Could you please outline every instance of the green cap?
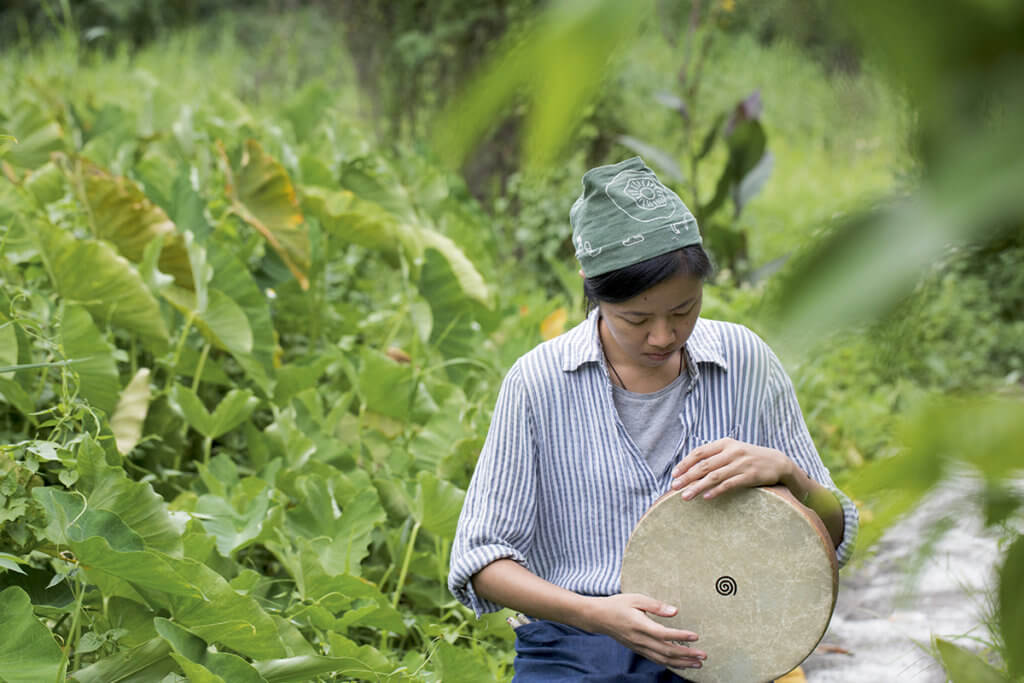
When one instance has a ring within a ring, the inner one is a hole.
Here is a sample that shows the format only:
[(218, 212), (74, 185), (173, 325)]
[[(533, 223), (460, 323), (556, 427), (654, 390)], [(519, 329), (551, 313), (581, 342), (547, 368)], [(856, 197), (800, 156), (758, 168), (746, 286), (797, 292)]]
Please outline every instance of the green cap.
[(662, 183), (640, 157), (634, 157), (617, 164), (597, 167), (586, 172), (582, 178), (583, 192), (571, 208), (570, 217), (576, 254), (586, 277), (592, 277), (625, 267), (680, 248), (702, 242), (695, 217), (676, 194)]

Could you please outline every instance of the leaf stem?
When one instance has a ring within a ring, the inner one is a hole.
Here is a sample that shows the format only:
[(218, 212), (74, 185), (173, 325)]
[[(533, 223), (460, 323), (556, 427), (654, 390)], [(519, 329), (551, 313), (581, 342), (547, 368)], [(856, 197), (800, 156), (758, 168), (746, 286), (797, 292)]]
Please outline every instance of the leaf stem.
[(407, 575), (416, 539), (421, 526), (421, 524), (418, 520), (413, 527), (408, 541), (405, 555), (402, 567), (400, 571), (396, 587), (392, 600), (392, 607), (397, 608)]
[(175, 370), (180, 360), (184, 345), (187, 338), (196, 314), (191, 310), (185, 319), (185, 324), (180, 337), (173, 357), (165, 386), (165, 390), (169, 390), (176, 374)]
[(195, 393), (201, 381), (202, 372), (212, 344), (208, 341), (203, 347), (193, 378), (191, 389)]

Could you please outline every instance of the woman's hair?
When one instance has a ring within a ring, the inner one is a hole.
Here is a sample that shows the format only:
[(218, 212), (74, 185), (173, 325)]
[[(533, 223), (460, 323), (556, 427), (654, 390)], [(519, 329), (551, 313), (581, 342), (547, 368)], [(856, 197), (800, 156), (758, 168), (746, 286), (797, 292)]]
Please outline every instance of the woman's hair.
[(628, 300), (670, 278), (680, 274), (692, 276), (705, 281), (713, 274), (714, 269), (708, 254), (700, 244), (687, 246), (613, 271), (592, 277), (584, 278), (583, 289), (588, 313), (600, 302), (617, 303)]

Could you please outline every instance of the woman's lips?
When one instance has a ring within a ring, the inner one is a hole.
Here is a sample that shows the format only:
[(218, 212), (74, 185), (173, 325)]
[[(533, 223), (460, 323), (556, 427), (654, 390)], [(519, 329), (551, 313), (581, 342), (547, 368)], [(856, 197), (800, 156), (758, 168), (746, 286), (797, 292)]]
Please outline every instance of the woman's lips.
[(664, 361), (669, 359), (676, 351), (669, 351), (671, 352), (659, 353), (645, 353), (644, 355), (653, 360), (658, 361)]

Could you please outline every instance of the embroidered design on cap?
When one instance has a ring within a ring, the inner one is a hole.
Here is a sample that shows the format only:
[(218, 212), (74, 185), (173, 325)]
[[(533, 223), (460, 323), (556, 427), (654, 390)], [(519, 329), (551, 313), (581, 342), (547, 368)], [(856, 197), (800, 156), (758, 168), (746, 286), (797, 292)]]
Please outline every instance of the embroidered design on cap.
[[(667, 219), (675, 215), (679, 208), (661, 183), (652, 177), (652, 173), (639, 170), (627, 170), (619, 173), (605, 186), (605, 192), (614, 205), (633, 220), (644, 223)], [(618, 201), (622, 198), (632, 199), (632, 203)]]

